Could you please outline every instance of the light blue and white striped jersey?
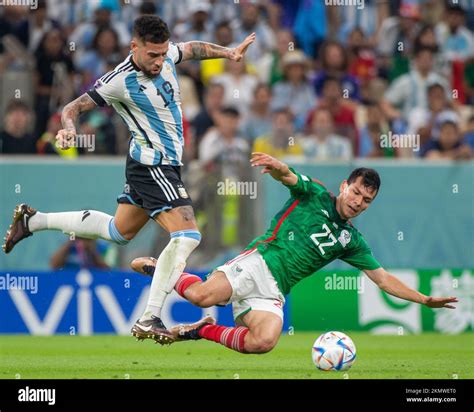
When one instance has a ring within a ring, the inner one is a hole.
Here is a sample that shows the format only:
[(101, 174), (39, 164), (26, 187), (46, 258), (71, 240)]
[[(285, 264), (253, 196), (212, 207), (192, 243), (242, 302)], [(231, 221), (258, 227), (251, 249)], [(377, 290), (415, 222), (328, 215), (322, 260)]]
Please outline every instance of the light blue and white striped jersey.
[(181, 61), (182, 53), (178, 46), (170, 42), (168, 52), (159, 75), (153, 78), (147, 76), (136, 65), (130, 55), (112, 71), (102, 76), (88, 93), (98, 106), (111, 105), (127, 124), (132, 136), (129, 151), (131, 158), (145, 165), (182, 165), (181, 161), (184, 142), (180, 93), (175, 65)]

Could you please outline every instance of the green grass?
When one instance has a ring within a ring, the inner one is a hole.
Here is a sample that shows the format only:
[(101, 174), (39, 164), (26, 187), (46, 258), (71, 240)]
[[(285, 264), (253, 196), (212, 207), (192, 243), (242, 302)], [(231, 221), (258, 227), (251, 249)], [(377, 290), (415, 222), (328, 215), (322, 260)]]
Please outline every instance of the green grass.
[(0, 378), (6, 379), (79, 378), (139, 379), (148, 378), (216, 378), (220, 379), (251, 378), (334, 379), (354, 378), (403, 378), (452, 379), (455, 373), (459, 379), (474, 378), (474, 334), (465, 334), (453, 336), (434, 334), (425, 334), (413, 336), (379, 336), (362, 333), (350, 333), (357, 347), (357, 359), (352, 369), (347, 372), (321, 372), (314, 367), (311, 360), (311, 345), (319, 334), (315, 332), (283, 336), (275, 349), (266, 355), (241, 355), (212, 342), (204, 341), (176, 343), (169, 347), (162, 347), (150, 341), (138, 342), (130, 337), (103, 335), (89, 337), (67, 336), (37, 337), (24, 335), (0, 336)]

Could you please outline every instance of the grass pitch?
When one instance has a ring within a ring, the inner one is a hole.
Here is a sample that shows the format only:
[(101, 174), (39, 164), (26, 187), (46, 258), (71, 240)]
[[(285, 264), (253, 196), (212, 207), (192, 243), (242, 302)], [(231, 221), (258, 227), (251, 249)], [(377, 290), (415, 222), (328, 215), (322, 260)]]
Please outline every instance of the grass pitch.
[(206, 340), (176, 343), (168, 347), (162, 347), (149, 340), (137, 343), (132, 337), (105, 335), (98, 335), (89, 337), (67, 336), (40, 337), (24, 335), (0, 336), (0, 379), (57, 379), (80, 378), (129, 379), (238, 379), (286, 378), (291, 379), (365, 379), (378, 378), (435, 379), (474, 378), (474, 333), (455, 335), (426, 334), (411, 336), (380, 336), (363, 333), (349, 333), (357, 348), (357, 360), (348, 372), (321, 372), (312, 365), (311, 354), (312, 345), (319, 332), (283, 335), (276, 348), (266, 355), (243, 355)]

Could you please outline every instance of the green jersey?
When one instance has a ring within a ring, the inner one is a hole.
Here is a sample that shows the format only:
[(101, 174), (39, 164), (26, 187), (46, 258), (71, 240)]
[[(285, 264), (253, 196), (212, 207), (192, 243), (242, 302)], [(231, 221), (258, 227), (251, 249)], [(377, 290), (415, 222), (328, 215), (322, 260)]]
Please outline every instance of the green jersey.
[(292, 170), (298, 177), (297, 183), (293, 186), (287, 186), (291, 194), (291, 198), (274, 218), (268, 231), (262, 236), (255, 239), (246, 249), (256, 248), (262, 256), (283, 293), (287, 294), (293, 286), (304, 278), (313, 274), (321, 268), (336, 259), (340, 259), (362, 270), (366, 269), (371, 270), (381, 267), (372, 254), (371, 250), (362, 236), (350, 222), (342, 219), (336, 209), (336, 198), (322, 184)]

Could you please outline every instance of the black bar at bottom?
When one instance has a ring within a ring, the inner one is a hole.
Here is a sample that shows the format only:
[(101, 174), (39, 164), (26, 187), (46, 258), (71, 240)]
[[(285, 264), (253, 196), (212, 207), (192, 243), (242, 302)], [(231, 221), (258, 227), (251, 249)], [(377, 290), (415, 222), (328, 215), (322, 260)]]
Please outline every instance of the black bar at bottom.
[(166, 404), (178, 406), (193, 405), (185, 400), (201, 402), (204, 406), (206, 401), (236, 399), (241, 401), (258, 399), (276, 402), (310, 400), (316, 409), (318, 404), (332, 404), (336, 407), (343, 404), (377, 404), (381, 408), (401, 407), (412, 409), (430, 409), (461, 410), (468, 405), (468, 410), (474, 410), (473, 380), (301, 380), (240, 380), (235, 380), (0, 380), (0, 411), (5, 412), (21, 410), (71, 410), (77, 407), (92, 407), (96, 405), (119, 406), (132, 405), (150, 410)]

